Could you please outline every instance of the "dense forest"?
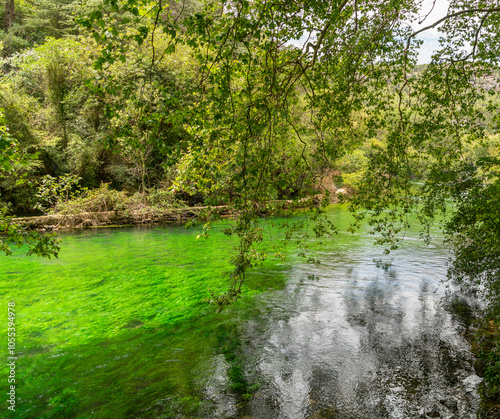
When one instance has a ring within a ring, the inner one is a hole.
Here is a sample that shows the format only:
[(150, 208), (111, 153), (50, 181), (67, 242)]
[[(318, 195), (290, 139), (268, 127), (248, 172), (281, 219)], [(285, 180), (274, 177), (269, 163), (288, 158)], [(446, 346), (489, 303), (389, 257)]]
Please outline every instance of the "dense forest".
[[(109, 211), (158, 211), (186, 206), (229, 206), (237, 217), (229, 233), (239, 238), (229, 292), (213, 300), (223, 306), (239, 296), (246, 271), (267, 256), (258, 248), (264, 237), (258, 218), (270, 203), (285, 200), (298, 201), (316, 214), (315, 235), (333, 234), (336, 229), (321, 218), (321, 210), (336, 197), (347, 203), (359, 221), (367, 219), (376, 242), (390, 251), (397, 247), (413, 213), (419, 218), (423, 239), (429, 239), (429, 226), (444, 213), (446, 240), (452, 252), (448, 277), (465, 287), (482, 293), (489, 307), (477, 324), (476, 350), (487, 383), (484, 392), (495, 404), (500, 401), (500, 359), (497, 352), (500, 309), (500, 204), (499, 69), (500, 3), (494, 0), (451, 1), (447, 17), (431, 23), (420, 16), (421, 0), (356, 0), (284, 2), (258, 0), (153, 2), (138, 0), (94, 0), (86, 2), (65, 0), (3, 0), (1, 13), (0, 228), (3, 232), (1, 250), (8, 254), (13, 245), (29, 244), (30, 254), (53, 257), (58, 251), (57, 237), (16, 224), (16, 216)], [(416, 65), (421, 41), (409, 22), (423, 20), (425, 29), (440, 28), (440, 47), (428, 65)], [(347, 194), (335, 194), (338, 187)]]

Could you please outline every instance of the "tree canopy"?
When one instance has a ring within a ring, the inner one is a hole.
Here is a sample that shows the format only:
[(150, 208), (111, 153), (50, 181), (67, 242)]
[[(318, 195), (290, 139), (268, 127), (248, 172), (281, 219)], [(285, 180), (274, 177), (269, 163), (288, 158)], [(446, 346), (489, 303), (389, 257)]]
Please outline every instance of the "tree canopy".
[[(212, 196), (224, 195), (241, 214), (235, 231), (241, 238), (240, 255), (235, 264), (235, 284), (242, 284), (245, 270), (260, 256), (252, 249), (252, 242), (262, 240), (255, 223), (260, 203), (279, 197), (279, 192), (315, 183), (334, 162), (375, 138), (366, 167), (349, 203), (359, 219), (367, 216), (378, 242), (394, 250), (403, 230), (408, 227), (408, 216), (417, 210), (425, 232), (430, 222), (438, 213), (446, 211), (448, 202), (461, 200), (475, 184), (492, 188), (496, 181), (496, 173), (467, 152), (471, 144), (484, 143), (497, 129), (496, 83), (491, 87), (486, 81), (498, 73), (499, 4), (494, 1), (451, 1), (447, 16), (415, 32), (409, 24), (418, 20), (422, 2), (398, 0), (389, 2), (373, 1), (294, 2), (254, 1), (205, 2), (199, 12), (180, 16), (163, 7), (162, 3), (134, 1), (123, 2), (105, 1), (80, 21), (103, 47), (95, 66), (101, 70), (124, 60), (131, 41), (152, 47), (151, 61), (141, 80), (153, 88), (159, 102), (142, 114), (144, 125), (158, 130), (158, 121), (180, 121), (190, 135), (189, 144), (180, 157), (184, 174), (177, 179), (177, 185), (191, 187)], [(174, 99), (165, 84), (151, 82), (155, 70), (168, 55), (176, 54), (179, 48), (187, 48), (194, 61), (193, 98), (190, 107), (167, 107)], [(418, 33), (439, 26), (441, 47), (421, 73), (414, 72), (419, 45)], [(106, 109), (115, 116), (125, 101), (141, 101), (135, 90), (121, 81), (98, 79), (93, 86), (103, 97), (121, 90), (125, 94)], [(122, 32), (116, 14), (133, 23), (131, 32)], [(465, 234), (456, 223), (447, 230), (453, 238)], [(163, 48), (155, 50), (155, 39), (164, 33), (167, 40)], [(458, 206), (455, 218), (465, 211), (465, 206)], [(490, 211), (494, 202), (490, 200), (484, 210)], [(238, 294), (238, 285), (231, 292)]]

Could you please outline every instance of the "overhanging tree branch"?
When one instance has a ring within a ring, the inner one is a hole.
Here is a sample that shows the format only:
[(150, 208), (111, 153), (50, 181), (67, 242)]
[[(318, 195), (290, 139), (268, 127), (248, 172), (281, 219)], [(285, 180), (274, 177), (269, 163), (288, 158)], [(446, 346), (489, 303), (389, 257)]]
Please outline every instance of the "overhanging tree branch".
[(462, 10), (448, 15), (438, 20), (432, 24), (425, 27), (413, 33), (408, 37), (407, 44), (405, 50), (405, 60), (406, 58), (407, 52), (409, 48), (412, 38), (414, 38), (419, 34), (427, 30), (434, 28), (443, 22), (451, 18), (462, 15), (470, 13), (489, 13), (500, 12), (500, 7), (496, 8), (492, 8), (486, 9), (479, 8)]

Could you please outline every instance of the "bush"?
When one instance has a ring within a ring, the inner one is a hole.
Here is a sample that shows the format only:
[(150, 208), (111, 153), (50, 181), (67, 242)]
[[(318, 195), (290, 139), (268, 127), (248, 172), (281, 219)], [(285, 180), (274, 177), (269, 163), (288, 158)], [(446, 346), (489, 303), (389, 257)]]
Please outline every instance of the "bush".
[(81, 180), (78, 176), (72, 175), (65, 175), (57, 178), (47, 175), (38, 180), (38, 190), (36, 194), (36, 198), (37, 202), (34, 208), (45, 211), (67, 202), (74, 197), (75, 192), (79, 191), (79, 181)]
[(185, 207), (186, 205), (183, 201), (175, 197), (174, 192), (168, 190), (160, 189), (153, 189), (149, 191), (148, 197), (148, 201), (149, 205), (160, 209), (177, 208)]
[(34, 209), (38, 209), (38, 199), (36, 194), (37, 192), (37, 187), (35, 182), (25, 182), (15, 186), (15, 187), (10, 190), (10, 194), (9, 198), (13, 205), (15, 212), (30, 212)]
[(64, 201), (60, 200), (55, 206), (53, 212), (64, 214), (76, 214), (84, 212), (98, 212), (127, 210), (136, 211), (151, 209), (156, 210), (164, 210), (172, 208), (180, 208), (185, 206), (185, 203), (175, 198), (173, 192), (167, 190), (157, 189), (153, 189), (146, 194), (138, 192), (129, 197), (125, 191), (117, 191), (110, 188), (109, 184), (103, 183), (98, 189), (90, 190), (85, 190), (81, 196)]
[(58, 202), (54, 211), (62, 214), (76, 214), (84, 212), (99, 212), (119, 210), (124, 210), (128, 208), (129, 198), (125, 192), (110, 189), (108, 184), (103, 183), (98, 189), (90, 190), (85, 191), (80, 197), (69, 200), (65, 202)]
[(342, 178), (344, 185), (349, 186), (355, 188), (361, 183), (364, 178), (368, 165), (368, 159), (365, 155), (361, 150), (356, 150), (351, 153), (347, 154), (341, 158), (338, 164), (342, 174)]

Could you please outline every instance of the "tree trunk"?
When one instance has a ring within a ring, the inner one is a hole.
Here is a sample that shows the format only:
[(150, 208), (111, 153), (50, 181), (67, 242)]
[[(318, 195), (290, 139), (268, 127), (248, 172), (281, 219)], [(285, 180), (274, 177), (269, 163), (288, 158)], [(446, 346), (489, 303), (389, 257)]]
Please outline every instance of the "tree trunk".
[(5, 10), (5, 30), (8, 31), (13, 24), (14, 22), (15, 8), (15, 4), (14, 0), (8, 0), (6, 1)]

